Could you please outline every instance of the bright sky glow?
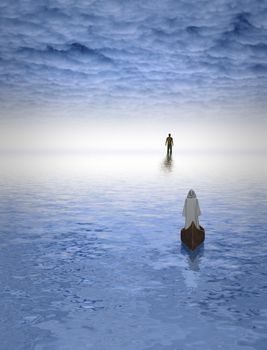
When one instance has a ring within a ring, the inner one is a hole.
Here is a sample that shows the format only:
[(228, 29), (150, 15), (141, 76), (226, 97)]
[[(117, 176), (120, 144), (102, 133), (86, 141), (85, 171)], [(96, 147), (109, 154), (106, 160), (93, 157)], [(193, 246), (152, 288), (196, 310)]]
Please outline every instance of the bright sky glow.
[(174, 153), (189, 152), (206, 152), (210, 153), (227, 151), (248, 152), (262, 152), (266, 150), (266, 137), (265, 137), (267, 125), (263, 123), (250, 124), (242, 122), (242, 128), (238, 122), (228, 124), (204, 122), (200, 124), (183, 122), (183, 123), (176, 122), (171, 124), (171, 131), (161, 123), (157, 124), (151, 124), (140, 121), (139, 123), (133, 122), (124, 123), (115, 122), (97, 123), (70, 121), (63, 124), (59, 122), (39, 123), (36, 122), (29, 124), (17, 121), (10, 124), (3, 126), (1, 130), (3, 134), (0, 140), (0, 149), (7, 151), (19, 151), (36, 152), (40, 151), (49, 152), (62, 152), (121, 153), (150, 152), (165, 153), (165, 140), (168, 133), (171, 132), (174, 139)]

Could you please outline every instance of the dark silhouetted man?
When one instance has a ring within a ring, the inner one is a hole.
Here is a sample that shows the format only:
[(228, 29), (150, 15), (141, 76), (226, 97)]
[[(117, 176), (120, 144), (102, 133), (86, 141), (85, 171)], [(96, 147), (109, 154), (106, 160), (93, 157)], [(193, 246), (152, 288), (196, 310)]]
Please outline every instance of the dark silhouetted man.
[(168, 134), (168, 137), (166, 139), (165, 145), (167, 145), (167, 156), (170, 157), (172, 156), (172, 151), (173, 141), (173, 137), (172, 139), (171, 134)]

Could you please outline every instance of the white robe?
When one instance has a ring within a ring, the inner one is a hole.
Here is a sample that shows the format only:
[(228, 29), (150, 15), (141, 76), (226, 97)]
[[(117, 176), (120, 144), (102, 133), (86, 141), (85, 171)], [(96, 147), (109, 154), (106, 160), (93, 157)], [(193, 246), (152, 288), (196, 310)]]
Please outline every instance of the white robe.
[(198, 229), (199, 227), (199, 223), (198, 216), (202, 215), (201, 214), (200, 208), (199, 206), (198, 199), (196, 198), (186, 198), (184, 205), (183, 211), (183, 215), (185, 218), (185, 226), (186, 230), (190, 226), (193, 221)]

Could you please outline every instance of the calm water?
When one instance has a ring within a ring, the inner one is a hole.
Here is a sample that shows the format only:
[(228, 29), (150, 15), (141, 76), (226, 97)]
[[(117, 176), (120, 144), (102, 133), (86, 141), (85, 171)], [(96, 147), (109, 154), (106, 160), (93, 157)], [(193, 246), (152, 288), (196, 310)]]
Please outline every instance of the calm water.
[[(166, 350), (267, 349), (267, 179), (266, 158), (262, 156), (228, 155), (196, 156), (176, 155), (172, 162), (167, 162), (162, 155), (135, 155), (19, 156), (1, 156), (0, 185), (0, 214), (1, 230), (0, 253), (0, 350), (74, 350)], [(180, 245), (179, 231), (183, 224), (181, 213), (186, 194), (191, 187), (196, 191), (203, 214), (199, 220), (206, 229), (205, 245), (192, 255)]]

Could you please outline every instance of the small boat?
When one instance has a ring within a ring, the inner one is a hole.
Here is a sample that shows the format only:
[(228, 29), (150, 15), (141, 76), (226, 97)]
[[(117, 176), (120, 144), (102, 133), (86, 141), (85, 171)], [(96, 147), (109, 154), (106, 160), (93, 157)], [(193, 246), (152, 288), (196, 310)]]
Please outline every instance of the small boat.
[(186, 230), (184, 227), (181, 231), (181, 240), (190, 250), (194, 250), (195, 249), (204, 241), (205, 237), (205, 231), (203, 227), (199, 225), (199, 227), (198, 229), (193, 221), (190, 226)]

